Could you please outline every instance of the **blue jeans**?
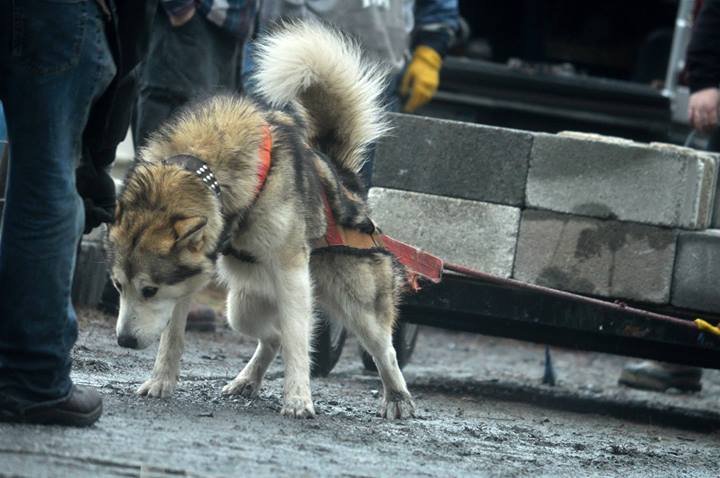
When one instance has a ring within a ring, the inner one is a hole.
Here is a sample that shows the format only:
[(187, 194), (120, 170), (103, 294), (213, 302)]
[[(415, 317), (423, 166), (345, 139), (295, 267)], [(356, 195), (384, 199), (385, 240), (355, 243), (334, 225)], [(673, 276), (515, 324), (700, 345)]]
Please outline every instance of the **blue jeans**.
[(1, 101), (0, 103), (0, 142), (6, 141), (7, 134), (4, 113), (4, 109)]
[(207, 19), (197, 15), (180, 27), (172, 27), (162, 5), (158, 5), (157, 13), (152, 28), (147, 58), (143, 62), (139, 85), (139, 91), (133, 118), (133, 138), (136, 148), (144, 145), (147, 137), (169, 119), (173, 113), (194, 99), (215, 91), (236, 89), (237, 83), (237, 74), (241, 51), (238, 38), (220, 28)]
[(10, 163), (0, 243), (0, 391), (4, 395), (32, 401), (61, 399), (70, 392), (71, 349), (77, 337), (77, 322), (70, 298), (70, 292), (77, 247), (83, 228), (83, 206), (76, 189), (74, 171), (82, 151), (82, 137), (92, 104), (108, 86), (116, 71), (105, 34), (105, 19), (94, 0), (16, 0), (0, 2), (0, 99), (4, 104), (10, 147)]

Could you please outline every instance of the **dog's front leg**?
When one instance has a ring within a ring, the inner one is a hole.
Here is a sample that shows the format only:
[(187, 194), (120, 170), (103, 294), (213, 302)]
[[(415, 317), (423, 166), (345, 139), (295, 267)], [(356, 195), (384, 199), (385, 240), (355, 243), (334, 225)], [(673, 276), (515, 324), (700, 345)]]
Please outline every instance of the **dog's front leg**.
[(162, 334), (151, 378), (142, 384), (137, 390), (137, 394), (142, 396), (146, 395), (152, 397), (168, 397), (174, 392), (179, 375), (179, 366), (184, 347), (185, 328), (191, 300), (191, 296), (179, 300), (175, 306), (171, 320), (167, 327)]
[(309, 418), (314, 417), (315, 413), (312, 401), (310, 387), (310, 363), (309, 352), (312, 323), (312, 296), (310, 274), (308, 266), (304, 265), (284, 273), (282, 277), (277, 282), (277, 295), (279, 314), (282, 355), (285, 369), (284, 382), (284, 405), (281, 414), (301, 418)]

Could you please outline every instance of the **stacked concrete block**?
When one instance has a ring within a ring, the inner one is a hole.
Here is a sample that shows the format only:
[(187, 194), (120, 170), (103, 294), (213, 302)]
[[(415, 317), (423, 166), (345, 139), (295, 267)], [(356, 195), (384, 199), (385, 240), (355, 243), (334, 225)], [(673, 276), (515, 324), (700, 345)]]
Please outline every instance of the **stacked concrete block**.
[[(707, 243), (720, 238), (696, 236), (682, 230), (702, 230), (712, 223), (717, 183), (717, 156), (666, 144), (642, 144), (627, 140), (580, 133), (541, 134), (402, 115), (393, 115), (394, 134), (378, 144), (373, 185), (381, 187), (370, 192), (374, 215), (386, 231), (404, 241), (421, 246), (447, 260), (503, 276), (511, 275), (519, 280), (600, 297), (659, 304), (675, 303), (689, 307), (698, 300), (686, 291), (698, 291), (698, 285), (681, 278), (689, 276), (688, 257), (696, 257), (691, 241)], [(688, 244), (680, 247), (675, 271), (678, 235)], [(704, 297), (704, 307), (720, 307)], [(518, 228), (518, 208), (522, 211)], [(516, 243), (515, 255), (510, 254)]]
[(662, 144), (647, 145), (619, 139), (579, 133), (564, 133), (556, 135), (538, 134), (534, 137), (527, 187), (527, 203), (528, 207), (578, 215), (686, 229), (702, 229), (709, 226), (712, 216), (717, 173), (715, 157), (691, 149)]
[(684, 231), (679, 234), (676, 263), (674, 273), (671, 303), (675, 306), (695, 310), (720, 313), (720, 230), (708, 230), (704, 231)]
[(72, 300), (75, 305), (90, 306), (96, 306), (100, 301), (104, 287), (108, 279), (108, 267), (104, 245), (105, 226), (101, 226), (82, 238), (76, 263), (72, 289)]
[(514, 273), (514, 277), (519, 280), (559, 289), (597, 296), (662, 304), (669, 303), (675, 253), (677, 232), (671, 229), (534, 210), (524, 210), (522, 215)]
[(512, 272), (520, 215), (518, 208), (493, 204), (383, 188), (372, 188), (369, 199), (374, 219), (385, 233), (399, 240), (424, 249), (448, 261), (464, 265), (503, 277), (509, 277)]
[[(580, 133), (542, 134), (406, 115), (391, 115), (393, 132), (377, 145), (370, 202), (374, 218), (385, 232), (402, 241), (421, 247), (447, 260), (501, 276), (595, 296), (720, 312), (720, 296), (713, 289), (720, 281), (720, 231), (701, 231), (714, 222), (720, 225), (720, 207), (715, 207), (718, 157), (689, 149), (663, 144), (647, 144)], [(98, 240), (86, 239), (78, 266), (78, 297), (82, 303), (96, 302), (104, 278), (100, 278), (101, 245)], [(122, 173), (132, 157), (130, 143), (126, 141), (118, 154), (123, 158), (114, 173)]]
[[(715, 198), (713, 208), (713, 213), (709, 229), (720, 229), (720, 177), (716, 186)], [(719, 168), (720, 168), (720, 154), (716, 154), (718, 155), (714, 155)], [(720, 172), (717, 174), (720, 176)]]
[(406, 115), (391, 115), (393, 132), (378, 144), (373, 179), (374, 186), (516, 206), (523, 206), (532, 136), (527, 132)]

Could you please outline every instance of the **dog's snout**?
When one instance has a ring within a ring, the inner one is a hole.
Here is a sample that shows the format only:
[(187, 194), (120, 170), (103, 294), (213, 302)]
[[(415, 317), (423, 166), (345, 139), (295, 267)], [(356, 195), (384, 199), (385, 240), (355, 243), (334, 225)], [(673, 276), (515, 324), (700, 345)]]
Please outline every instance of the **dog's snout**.
[(138, 342), (136, 337), (129, 335), (118, 335), (117, 342), (119, 346), (127, 348), (136, 349), (138, 346)]

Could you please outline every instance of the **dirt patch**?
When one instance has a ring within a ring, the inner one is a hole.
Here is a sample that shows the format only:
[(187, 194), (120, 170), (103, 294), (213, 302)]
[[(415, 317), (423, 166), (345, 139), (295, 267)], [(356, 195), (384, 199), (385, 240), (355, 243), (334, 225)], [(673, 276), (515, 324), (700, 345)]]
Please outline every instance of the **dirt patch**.
[[(420, 414), (416, 419), (389, 423), (375, 416), (383, 388), (375, 375), (363, 372), (355, 341), (350, 340), (336, 369), (328, 378), (312, 380), (317, 419), (293, 420), (281, 417), (282, 363), (278, 359), (271, 368), (259, 397), (255, 401), (220, 396), (220, 389), (250, 357), (255, 344), (222, 327), (212, 334), (189, 333), (178, 391), (168, 400), (137, 398), (132, 391), (151, 373), (154, 350), (130, 351), (116, 347), (112, 320), (96, 313), (82, 312), (81, 333), (75, 353), (75, 381), (99, 387), (105, 399), (105, 413), (97, 426), (84, 430), (45, 427), (0, 425), (0, 476), (240, 476), (314, 475), (323, 476), (641, 476), (717, 476), (717, 435), (619, 419), (594, 413), (575, 413), (532, 400), (534, 390), (539, 398), (550, 389), (540, 385), (544, 351), (541, 346), (511, 341), (423, 328), (413, 360), (405, 372)], [(640, 392), (616, 386), (622, 357), (553, 350), (559, 384), (551, 392), (615, 403), (645, 404), (646, 408), (673, 407), (699, 414), (717, 408), (720, 395), (720, 373), (706, 372), (703, 392), (693, 395)], [(511, 397), (522, 388), (525, 398)]]

